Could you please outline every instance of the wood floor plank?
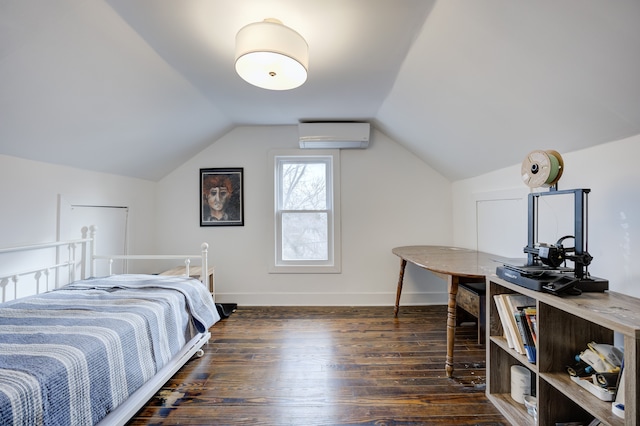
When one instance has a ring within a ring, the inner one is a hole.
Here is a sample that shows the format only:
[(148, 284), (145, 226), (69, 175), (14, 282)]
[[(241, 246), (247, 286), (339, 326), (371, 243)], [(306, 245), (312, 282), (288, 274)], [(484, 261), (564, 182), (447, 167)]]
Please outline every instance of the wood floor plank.
[(485, 347), (477, 344), (476, 326), (457, 327), (454, 378), (447, 378), (444, 369), (446, 349), (446, 306), (402, 307), (398, 318), (393, 318), (393, 307), (241, 307), (231, 316), (211, 328), (212, 338), (205, 348), (205, 356), (189, 361), (140, 411), (129, 425), (468, 425), (505, 426), (509, 424), (485, 397)]

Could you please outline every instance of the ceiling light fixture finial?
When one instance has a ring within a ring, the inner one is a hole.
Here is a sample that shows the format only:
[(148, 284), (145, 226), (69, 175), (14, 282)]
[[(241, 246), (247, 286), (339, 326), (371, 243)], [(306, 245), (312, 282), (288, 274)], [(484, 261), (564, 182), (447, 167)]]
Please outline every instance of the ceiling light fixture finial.
[(273, 18), (268, 18), (263, 21), (247, 25), (238, 32), (236, 38), (235, 65), (236, 72), (246, 81), (255, 86), (272, 90), (289, 90), (300, 86), (306, 81), (308, 69), (308, 45), (301, 35), (278, 20)]

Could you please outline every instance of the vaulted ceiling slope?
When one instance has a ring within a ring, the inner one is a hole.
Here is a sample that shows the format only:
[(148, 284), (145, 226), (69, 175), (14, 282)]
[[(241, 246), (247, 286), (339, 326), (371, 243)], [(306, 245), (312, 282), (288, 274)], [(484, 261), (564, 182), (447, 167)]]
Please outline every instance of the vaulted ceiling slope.
[[(640, 134), (640, 0), (538, 0), (529, 3), (506, 0), (174, 0), (0, 0), (0, 154), (15, 156), (152, 180), (160, 179), (235, 126), (296, 124), (301, 121), (369, 121), (452, 181), (519, 163), (531, 149), (555, 149), (562, 153)], [(235, 33), (244, 25), (273, 17), (303, 34), (310, 49), (309, 79), (301, 88), (275, 93), (250, 86), (235, 74), (233, 65)]]

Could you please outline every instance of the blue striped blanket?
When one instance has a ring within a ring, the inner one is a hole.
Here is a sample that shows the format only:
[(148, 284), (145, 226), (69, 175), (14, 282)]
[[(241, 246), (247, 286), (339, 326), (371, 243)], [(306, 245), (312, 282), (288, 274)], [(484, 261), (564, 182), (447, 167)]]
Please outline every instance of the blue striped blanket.
[(115, 275), (110, 277), (82, 280), (50, 292), (0, 304), (0, 425), (94, 425), (114, 409), (165, 365), (195, 334), (205, 331), (220, 319), (211, 296), (200, 282), (192, 278), (148, 275)]

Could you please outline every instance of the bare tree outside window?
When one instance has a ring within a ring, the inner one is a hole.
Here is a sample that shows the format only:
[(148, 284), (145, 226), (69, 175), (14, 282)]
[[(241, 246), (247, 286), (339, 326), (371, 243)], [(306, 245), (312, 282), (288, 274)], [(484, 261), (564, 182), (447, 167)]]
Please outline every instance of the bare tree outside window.
[(329, 206), (327, 194), (327, 165), (323, 163), (290, 162), (282, 164), (281, 173), (282, 189), (281, 193), (282, 227), (282, 260), (325, 260), (329, 259), (328, 244), (328, 210)]

